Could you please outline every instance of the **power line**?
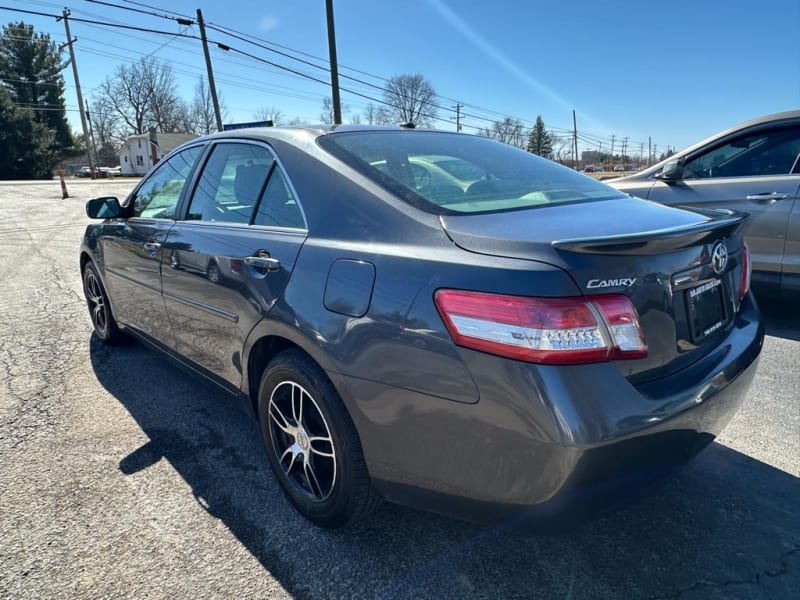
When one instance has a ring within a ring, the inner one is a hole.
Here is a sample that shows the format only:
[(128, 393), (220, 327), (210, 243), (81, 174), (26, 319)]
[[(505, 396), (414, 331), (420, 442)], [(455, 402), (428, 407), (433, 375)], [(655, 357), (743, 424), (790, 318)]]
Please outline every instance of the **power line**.
[[(183, 25), (189, 25), (195, 23), (193, 18), (182, 16), (171, 16), (167, 14), (162, 14), (117, 4), (99, 0), (85, 0), (88, 2), (95, 4), (111, 7), (157, 17), (178, 21), (187, 21), (190, 23), (180, 23)], [(138, 4), (134, 2), (130, 2), (130, 4)], [(179, 13), (172, 13), (173, 15), (177, 15)]]
[[(275, 53), (287, 58), (330, 73), (330, 68), (293, 56), (289, 53), (274, 49), (266, 44), (271, 44), (298, 54), (302, 54), (326, 62), (323, 58), (313, 56), (285, 46), (277, 45), (257, 37), (248, 35), (231, 28), (216, 25), (212, 23), (207, 23), (206, 27), (244, 42), (249, 43), (267, 51)], [(109, 2), (98, 0), (86, 0), (90, 2), (137, 12), (168, 19), (179, 20), (169, 16), (123, 6)], [(341, 77), (383, 92), (384, 87), (342, 73)], [(468, 113), (461, 114), (466, 117), (493, 124), (495, 120), (490, 118)], [(363, 71), (352, 69), (343, 65), (343, 68), (356, 71), (387, 83), (389, 79)], [(432, 103), (430, 104), (438, 110), (449, 112), (448, 108), (439, 104)], [(459, 101), (437, 94), (437, 98), (446, 101)], [(131, 4), (156, 9), (144, 4), (127, 0)], [(183, 16), (185, 21), (192, 19), (179, 13), (171, 14)], [(468, 106), (482, 110), (489, 110), (469, 104)], [(550, 129), (568, 131), (570, 130), (554, 127)], [(378, 101), (384, 104), (387, 102)]]
[(131, 0), (124, 0), (129, 4), (130, 4), (147, 8), (154, 10), (162, 10), (166, 13), (180, 17), (190, 18), (183, 14), (158, 8), (147, 4), (138, 2)]
[[(209, 23), (208, 28), (283, 57), (325, 72), (331, 72), (328, 67), (294, 56), (289, 52), (327, 62), (322, 58), (258, 38), (221, 25)], [(183, 41), (200, 41), (201, 37), (181, 31), (177, 33), (150, 28), (77, 17), (72, 17), (71, 21), (101, 28), (112, 28), (161, 35), (168, 35), (173, 38), (146, 56), (152, 55), (166, 45), (176, 40)], [(194, 23), (193, 19), (186, 15), (172, 11), (167, 11), (144, 3), (125, 0), (129, 4), (149, 9), (143, 10), (110, 2), (98, 0), (86, 0), (91, 3), (134, 12), (175, 21), (187, 27)], [(298, 70), (265, 59), (218, 41), (208, 40), (220, 49), (234, 52), (300, 78), (329, 86), (328, 82)], [(437, 94), (438, 100), (449, 100), (485, 113), (512, 118), (524, 123), (528, 120), (469, 103), (465, 103)], [(390, 102), (357, 91), (351, 88), (341, 88), (347, 93), (381, 105), (398, 108)], [(343, 73), (342, 77), (358, 85), (383, 92), (384, 88), (378, 85)], [(38, 11), (0, 6), (0, 10), (7, 10), (21, 13), (47, 17), (58, 18), (58, 15)], [(461, 111), (460, 117), (493, 124), (497, 120), (482, 115)], [(581, 132), (580, 136), (582, 140), (595, 145), (608, 142), (608, 137), (603, 139)], [(342, 68), (363, 74), (383, 82), (389, 82), (388, 78), (342, 65)], [(433, 101), (431, 107), (446, 113), (451, 112), (449, 108)], [(571, 129), (549, 126), (548, 130), (552, 133), (559, 132), (568, 133)], [(441, 117), (433, 117), (437, 121), (450, 123), (449, 119)], [(475, 130), (481, 130), (478, 126), (466, 124), (462, 126)], [(279, 47), (286, 51), (277, 50), (271, 46)]]
[[(252, 80), (231, 74), (223, 73), (223, 77), (216, 77), (221, 82), (236, 87), (257, 91), (262, 91), (282, 96), (306, 100), (318, 100), (318, 94), (303, 93), (296, 89), (278, 85), (266, 86), (255, 85)], [(101, 44), (100, 42), (94, 42), (83, 37), (82, 42), (88, 42), (88, 46), (82, 46), (82, 52), (106, 58), (118, 59), (126, 62), (141, 57), (144, 53), (127, 48), (120, 47), (116, 49), (131, 53), (128, 55), (109, 52), (103, 44), (103, 50), (95, 50), (91, 47), (94, 43)], [(169, 65), (175, 73), (192, 77), (202, 77), (202, 70), (194, 65), (172, 60)], [(220, 59), (220, 62), (246, 66), (241, 62)], [(175, 68), (174, 65), (180, 65), (186, 67), (186, 69)]]

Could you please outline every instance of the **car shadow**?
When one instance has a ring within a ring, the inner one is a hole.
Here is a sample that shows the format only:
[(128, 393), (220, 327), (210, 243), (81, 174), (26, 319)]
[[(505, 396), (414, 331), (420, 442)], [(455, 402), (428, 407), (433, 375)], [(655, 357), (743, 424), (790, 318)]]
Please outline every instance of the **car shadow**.
[(150, 441), (118, 461), (122, 474), (142, 473), (159, 460), (167, 460), (189, 487), (199, 505), (219, 520), (294, 598), (672, 598), (689, 591), (697, 597), (790, 598), (800, 587), (800, 521), (797, 516), (800, 479), (715, 442), (700, 457), (660, 491), (633, 506), (563, 534), (533, 537), (517, 535), (512, 524), (487, 528), (386, 504), (362, 525), (338, 532), (318, 529), (296, 514), (283, 496), (268, 467), (256, 423), (214, 386), (193, 378), (138, 343), (110, 349), (92, 338), (89, 350), (98, 382), (128, 411)]
[(796, 305), (792, 306), (788, 301), (759, 300), (759, 305), (764, 321), (767, 335), (784, 338), (789, 340), (800, 341), (800, 311), (798, 311)]

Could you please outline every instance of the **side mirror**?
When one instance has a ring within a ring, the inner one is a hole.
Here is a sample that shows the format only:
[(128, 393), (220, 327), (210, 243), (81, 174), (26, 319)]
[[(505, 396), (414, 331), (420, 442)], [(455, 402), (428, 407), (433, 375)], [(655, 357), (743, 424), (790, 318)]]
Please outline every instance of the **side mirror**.
[(89, 218), (94, 219), (103, 219), (116, 218), (121, 215), (121, 207), (117, 197), (101, 197), (87, 201), (86, 208), (86, 213)]
[(683, 165), (678, 161), (670, 161), (665, 164), (660, 173), (655, 176), (661, 180), (667, 182), (673, 182), (682, 179), (683, 171)]

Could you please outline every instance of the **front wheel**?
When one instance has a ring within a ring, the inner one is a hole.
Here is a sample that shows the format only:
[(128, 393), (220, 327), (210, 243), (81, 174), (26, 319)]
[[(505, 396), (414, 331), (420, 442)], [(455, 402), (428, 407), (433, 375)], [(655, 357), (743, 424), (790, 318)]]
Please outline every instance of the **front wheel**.
[(371, 513), (380, 503), (380, 498), (372, 487), (356, 430), (336, 391), (320, 367), (301, 351), (293, 349), (281, 353), (270, 362), (262, 378), (259, 390), (259, 417), (263, 439), (271, 467), (285, 494), (297, 510), (312, 522), (327, 528), (344, 527)]
[(101, 342), (111, 345), (119, 344), (124, 341), (126, 336), (120, 330), (113, 316), (105, 290), (96, 269), (95, 265), (90, 261), (85, 265), (83, 273), (83, 282), (84, 292), (95, 334)]

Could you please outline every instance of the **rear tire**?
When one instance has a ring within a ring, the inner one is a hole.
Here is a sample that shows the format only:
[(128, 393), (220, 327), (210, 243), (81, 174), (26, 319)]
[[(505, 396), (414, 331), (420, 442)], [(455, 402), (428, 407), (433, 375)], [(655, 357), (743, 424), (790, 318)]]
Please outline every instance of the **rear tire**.
[(94, 263), (90, 261), (85, 264), (83, 275), (83, 286), (86, 299), (95, 334), (99, 340), (105, 344), (112, 345), (123, 343), (126, 339), (125, 335), (119, 328), (113, 316), (108, 298)]
[(271, 467), (286, 496), (297, 510), (309, 520), (322, 527), (337, 528), (349, 525), (373, 512), (381, 502), (371, 483), (356, 430), (338, 394), (321, 368), (299, 349), (291, 349), (278, 354), (269, 364), (261, 380), (258, 399), (258, 411), (263, 440)]

